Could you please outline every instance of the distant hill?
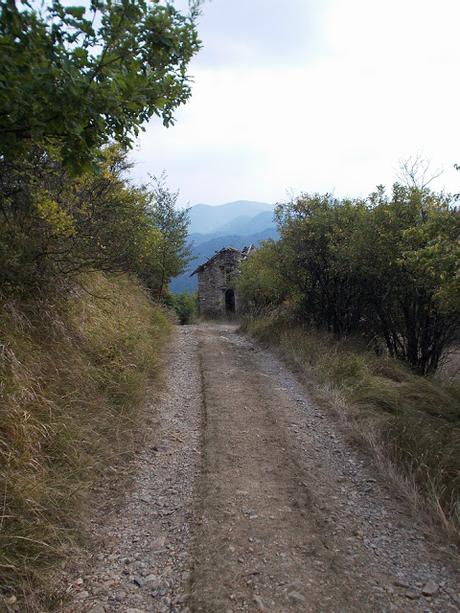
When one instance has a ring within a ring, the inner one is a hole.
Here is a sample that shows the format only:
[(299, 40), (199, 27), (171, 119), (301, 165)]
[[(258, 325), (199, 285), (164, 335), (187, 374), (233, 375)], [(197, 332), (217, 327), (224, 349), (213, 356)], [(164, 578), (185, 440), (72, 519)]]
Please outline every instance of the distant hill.
[(262, 231), (271, 227), (275, 227), (273, 216), (273, 210), (269, 210), (260, 213), (253, 217), (247, 216), (238, 217), (228, 222), (216, 230), (215, 234), (223, 236), (224, 235), (239, 235), (248, 236)]
[(260, 213), (273, 211), (274, 205), (260, 202), (242, 200), (233, 202), (218, 206), (212, 206), (204, 204), (198, 204), (190, 208), (190, 225), (189, 229), (190, 233), (210, 234), (216, 232), (221, 233), (219, 229), (239, 218), (244, 218), (251, 219), (255, 217)]
[(278, 233), (276, 228), (272, 227), (251, 235), (230, 235), (213, 237), (198, 244), (196, 242), (192, 249), (192, 254), (196, 258), (190, 265), (187, 271), (172, 281), (170, 285), (173, 292), (178, 293), (186, 291), (194, 293), (197, 289), (197, 276), (189, 277), (192, 271), (222, 248), (229, 246), (241, 249), (245, 246), (251, 244), (258, 245), (262, 240), (273, 239), (278, 239)]
[(204, 204), (198, 204), (190, 208), (190, 230), (189, 239), (192, 246), (192, 254), (195, 258), (186, 271), (170, 283), (171, 289), (174, 293), (186, 291), (194, 292), (197, 288), (197, 276), (190, 277), (191, 272), (215, 253), (224, 247), (230, 246), (240, 249), (249, 244), (257, 245), (263, 240), (274, 238), (278, 236), (273, 217), (274, 205), (260, 202), (241, 200), (218, 206), (212, 206)]
[(243, 216), (237, 217), (219, 227), (214, 231), (209, 233), (202, 233), (194, 232), (189, 235), (189, 240), (195, 244), (206, 242), (214, 238), (229, 236), (248, 236), (262, 232), (270, 228), (275, 228), (275, 224), (272, 210), (257, 214), (255, 217)]

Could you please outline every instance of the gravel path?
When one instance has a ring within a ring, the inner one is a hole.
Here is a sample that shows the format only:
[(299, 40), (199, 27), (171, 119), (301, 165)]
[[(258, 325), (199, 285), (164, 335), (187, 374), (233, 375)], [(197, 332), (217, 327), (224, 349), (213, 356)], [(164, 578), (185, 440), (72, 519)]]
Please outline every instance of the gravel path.
[(201, 463), (201, 424), (202, 412), (201, 379), (197, 349), (198, 343), (195, 330), (188, 327), (180, 327), (172, 346), (167, 366), (167, 386), (160, 402), (146, 408), (145, 425), (145, 448), (135, 460), (134, 477), (120, 504), (107, 511), (103, 500), (115, 497), (111, 491), (102, 492), (101, 501), (90, 528), (90, 537), (94, 544), (94, 551), (75, 563), (77, 568), (67, 580), (72, 600), (61, 610), (70, 613), (90, 612), (95, 613), (121, 612), (125, 613), (184, 611), (190, 576), (190, 535), (194, 504), (193, 499), (195, 478)]
[(422, 611), (460, 611), (459, 584), (448, 550), (438, 547), (363, 457), (348, 445), (330, 417), (314, 404), (296, 378), (271, 354), (236, 332), (235, 327), (218, 323), (179, 328), (168, 369), (168, 386), (162, 401), (146, 412), (147, 445), (135, 463), (136, 477), (114, 513), (96, 511), (92, 529), (95, 545), (94, 554), (77, 563), (81, 569), (68, 579), (72, 599), (63, 611), (101, 613), (120, 611), (127, 613), (205, 611), (209, 613), (247, 611)]

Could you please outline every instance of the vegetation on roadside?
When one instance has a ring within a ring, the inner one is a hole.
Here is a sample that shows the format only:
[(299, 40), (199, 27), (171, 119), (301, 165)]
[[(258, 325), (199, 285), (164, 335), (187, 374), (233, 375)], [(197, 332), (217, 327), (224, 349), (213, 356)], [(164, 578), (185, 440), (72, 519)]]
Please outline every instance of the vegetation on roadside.
[(0, 538), (0, 571), (3, 596), (20, 595), (21, 588), (25, 593), (24, 608), (41, 611), (39, 598), (47, 589), (42, 571), (50, 569), (76, 538), (88, 491), (100, 476), (104, 467), (118, 459), (127, 459), (133, 448), (138, 414), (144, 402), (146, 387), (151, 380), (159, 383), (160, 353), (172, 327), (163, 308), (155, 305), (137, 281), (124, 275), (109, 275), (98, 273), (85, 276), (64, 299), (45, 294), (30, 301), (3, 300), (0, 324), (1, 349), (0, 374), (2, 383), (0, 393), (0, 488), (2, 499), (2, 514)]
[(191, 93), (187, 71), (190, 60), (200, 47), (196, 27), (200, 1), (190, 2), (190, 13), (184, 14), (168, 2), (136, 2), (132, 0), (92, 2), (83, 6), (70, 6), (58, 0), (44, 3), (0, 1), (0, 43), (2, 51), (0, 101), (0, 283), (3, 296), (27, 296), (59, 285), (59, 292), (72, 286), (75, 276), (86, 271), (127, 271), (136, 273), (155, 294), (162, 295), (170, 278), (178, 273), (187, 261), (185, 239), (188, 213), (173, 211), (177, 195), (169, 191), (163, 179), (150, 186), (137, 188), (130, 185), (124, 175), (129, 166), (126, 152), (145, 121), (153, 115), (161, 116), (166, 126), (172, 123), (174, 110), (188, 99)]
[(184, 293), (172, 294), (170, 301), (172, 306), (181, 325), (191, 324), (198, 318), (198, 299), (196, 293), (192, 294), (188, 292), (182, 292)]
[(257, 314), (288, 303), (294, 321), (331, 333), (339, 340), (355, 334), (363, 338), (379, 353), (386, 353), (406, 363), (418, 374), (426, 375), (435, 372), (443, 355), (458, 338), (460, 326), (460, 278), (458, 266), (460, 259), (460, 212), (453, 197), (443, 193), (435, 193), (424, 187), (395, 184), (389, 197), (381, 187), (366, 199), (340, 200), (329, 195), (303, 195), (290, 202), (278, 206), (276, 212), (281, 241), (267, 243), (253, 256), (243, 263), (239, 286), (240, 297), (245, 311)]
[(93, 271), (128, 272), (136, 274), (150, 290), (154, 298), (162, 298), (170, 279), (181, 271), (189, 261), (187, 243), (188, 211), (174, 209), (177, 196), (168, 189), (163, 178), (159, 180), (153, 179), (151, 185), (133, 187), (125, 177), (130, 167), (124, 151), (115, 144), (100, 151), (94, 170), (83, 173), (76, 177), (69, 174), (56, 157), (40, 152), (25, 165), (23, 160), (15, 169), (0, 159), (0, 193), (2, 216), (0, 220), (0, 282), (3, 296), (28, 296), (38, 291), (68, 291), (81, 273)]
[(163, 177), (145, 186), (135, 187), (127, 180), (127, 152), (146, 120), (155, 115), (167, 126), (174, 122), (173, 112), (191, 96), (188, 64), (200, 46), (196, 26), (200, 2), (191, 0), (189, 13), (181, 12), (168, 1), (101, 0), (72, 6), (58, 0), (43, 3), (0, 0), (0, 307), (0, 486), (2, 510), (0, 525), (0, 596), (19, 597), (21, 610), (36, 607), (28, 598), (41, 590), (40, 572), (57, 559), (76, 533), (78, 513), (87, 492), (105, 464), (128, 452), (149, 377), (158, 377), (159, 353), (171, 327), (162, 305), (168, 297), (168, 282), (188, 264), (187, 236), (188, 212), (175, 210), (177, 194), (169, 190)]

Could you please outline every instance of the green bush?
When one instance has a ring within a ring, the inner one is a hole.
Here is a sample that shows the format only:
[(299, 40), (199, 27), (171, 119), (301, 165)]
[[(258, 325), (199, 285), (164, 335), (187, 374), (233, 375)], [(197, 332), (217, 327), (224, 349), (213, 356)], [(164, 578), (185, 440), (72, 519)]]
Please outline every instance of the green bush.
[(274, 309), (278, 312), (287, 307), (292, 320), (331, 333), (338, 339), (359, 335), (380, 353), (385, 352), (409, 365), (418, 374), (434, 373), (443, 355), (458, 335), (460, 324), (460, 278), (458, 274), (460, 215), (453, 196), (432, 192), (425, 188), (395, 184), (390, 196), (381, 187), (366, 199), (340, 200), (329, 195), (305, 194), (289, 202), (279, 205), (275, 211), (281, 240), (264, 244), (243, 263), (238, 285), (242, 308), (248, 313), (265, 315)]
[(171, 299), (173, 308), (181, 325), (191, 324), (195, 321), (198, 315), (198, 301), (196, 293), (183, 292), (179, 294), (174, 294)]

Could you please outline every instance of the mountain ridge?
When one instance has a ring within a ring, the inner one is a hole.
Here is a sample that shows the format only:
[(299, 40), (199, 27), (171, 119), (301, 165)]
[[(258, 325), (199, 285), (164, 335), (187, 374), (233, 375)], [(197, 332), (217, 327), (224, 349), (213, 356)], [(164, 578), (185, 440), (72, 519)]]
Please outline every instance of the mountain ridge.
[(246, 200), (240, 200), (220, 205), (213, 206), (201, 203), (193, 206), (189, 209), (190, 225), (189, 230), (191, 234), (196, 233), (209, 234), (217, 231), (221, 227), (239, 217), (247, 217), (252, 218), (263, 212), (273, 211), (275, 204)]
[(274, 205), (257, 201), (239, 200), (233, 202), (214, 206), (203, 204), (198, 204), (190, 208), (190, 229), (189, 238), (193, 259), (183, 273), (171, 281), (170, 287), (173, 293), (179, 293), (184, 291), (193, 292), (197, 290), (197, 277), (189, 277), (193, 270), (224, 247), (233, 247), (240, 249), (250, 244), (258, 245), (261, 241), (269, 239), (276, 239), (278, 234), (273, 217)]

